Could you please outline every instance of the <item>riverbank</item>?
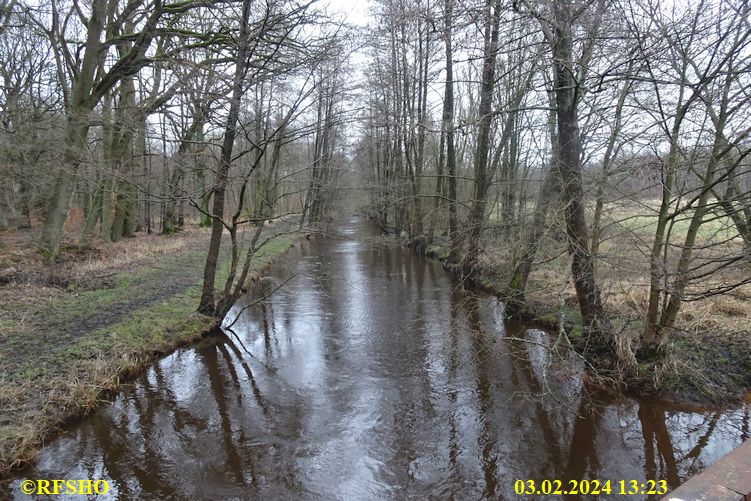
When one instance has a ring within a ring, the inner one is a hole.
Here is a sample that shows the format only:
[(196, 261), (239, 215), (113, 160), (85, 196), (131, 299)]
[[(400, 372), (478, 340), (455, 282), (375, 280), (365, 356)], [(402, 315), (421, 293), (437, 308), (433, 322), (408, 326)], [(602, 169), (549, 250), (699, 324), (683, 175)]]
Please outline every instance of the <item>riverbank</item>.
[[(751, 389), (751, 284), (745, 284), (726, 294), (683, 305), (666, 357), (660, 360), (639, 362), (635, 376), (626, 381), (629, 390), (636, 395), (654, 397), (693, 406), (721, 406), (739, 402), (747, 398)], [(520, 313), (523, 319), (554, 331), (563, 326), (574, 348), (581, 348), (585, 340), (582, 336), (582, 322), (569, 272), (570, 262), (565, 251), (554, 245), (542, 246), (527, 286), (525, 309)], [(648, 289), (642, 278), (649, 274), (636, 266), (642, 259), (628, 254), (636, 251), (634, 247), (619, 246), (617, 241), (603, 243), (603, 251), (610, 259), (602, 263), (597, 270), (605, 307), (615, 329), (633, 340), (637, 340), (642, 330)], [(480, 256), (479, 275), (472, 284), (502, 298), (512, 270), (509, 264), (514, 262), (514, 248), (499, 243)], [(426, 256), (445, 262), (449, 248), (439, 242), (426, 247)], [(744, 277), (725, 277), (721, 280), (740, 280)]]
[[(139, 234), (136, 238), (113, 244), (102, 244), (85, 248), (67, 247), (55, 267), (45, 268), (34, 248), (35, 236), (28, 231), (2, 234), (0, 253), (0, 410), (0, 478), (31, 460), (39, 446), (65, 423), (91, 412), (107, 394), (159, 357), (207, 335), (216, 325), (216, 319), (194, 313), (199, 299), (203, 267), (210, 230), (194, 228), (169, 236)], [(259, 274), (295, 243), (295, 235), (280, 235), (261, 249), (254, 261), (253, 272)]]

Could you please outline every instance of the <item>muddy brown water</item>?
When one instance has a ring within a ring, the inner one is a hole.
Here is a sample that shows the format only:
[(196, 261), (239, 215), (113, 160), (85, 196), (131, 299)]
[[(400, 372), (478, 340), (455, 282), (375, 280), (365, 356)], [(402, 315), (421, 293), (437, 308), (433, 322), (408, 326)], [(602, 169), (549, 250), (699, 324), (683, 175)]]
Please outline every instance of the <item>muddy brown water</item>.
[(105, 499), (513, 499), (516, 480), (562, 480), (595, 479), (612, 482), (614, 499), (620, 480), (664, 480), (672, 487), (708, 466), (749, 436), (749, 406), (721, 411), (694, 412), (656, 401), (605, 398), (589, 393), (579, 377), (579, 365), (574, 354), (552, 357), (548, 348), (556, 336), (522, 325), (504, 322), (501, 307), (494, 297), (453, 284), (439, 264), (416, 256), (375, 233), (364, 219), (354, 216), (333, 235), (303, 242), (269, 273), (279, 283), (290, 280), (263, 303), (245, 308), (251, 299), (237, 306), (229, 318), (239, 317), (226, 338), (215, 338), (165, 357), (94, 414), (46, 445), (34, 466), (10, 485), (16, 499), (30, 499), (18, 489), (23, 479), (105, 479), (110, 485)]

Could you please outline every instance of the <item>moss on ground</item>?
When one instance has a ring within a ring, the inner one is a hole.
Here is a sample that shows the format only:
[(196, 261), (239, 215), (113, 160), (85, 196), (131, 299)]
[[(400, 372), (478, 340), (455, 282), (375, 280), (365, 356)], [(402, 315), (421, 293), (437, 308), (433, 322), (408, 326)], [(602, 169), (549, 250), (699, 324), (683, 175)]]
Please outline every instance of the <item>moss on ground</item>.
[[(143, 260), (114, 271), (107, 281), (81, 280), (63, 291), (31, 286), (6, 285), (0, 310), (0, 409), (0, 478), (29, 461), (42, 441), (67, 421), (91, 412), (108, 392), (116, 389), (122, 379), (137, 373), (156, 358), (206, 335), (216, 324), (216, 319), (195, 313), (201, 291), (200, 287), (207, 234), (202, 232), (199, 243), (175, 252), (145, 256)], [(281, 235), (262, 248), (254, 258), (252, 269), (257, 274), (287, 250), (297, 238), (292, 235)], [(228, 264), (225, 258), (219, 269), (217, 285), (226, 280)]]

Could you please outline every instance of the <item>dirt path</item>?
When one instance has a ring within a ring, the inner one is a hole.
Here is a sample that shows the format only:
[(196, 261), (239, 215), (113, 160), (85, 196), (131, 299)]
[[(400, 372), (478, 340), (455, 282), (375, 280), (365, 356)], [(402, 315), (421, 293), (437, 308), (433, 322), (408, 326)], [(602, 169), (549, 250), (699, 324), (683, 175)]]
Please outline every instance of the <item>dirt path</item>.
[[(208, 237), (208, 231), (193, 230), (174, 237), (145, 236), (110, 246), (103, 257), (100, 252), (77, 257), (44, 275), (29, 260), (13, 263), (15, 276), (0, 286), (0, 410), (0, 478), (32, 457), (38, 445), (64, 421), (86, 413), (96, 406), (103, 392), (116, 388), (121, 377), (136, 372), (155, 357), (199, 337), (215, 323), (213, 319), (196, 314)], [(256, 258), (254, 269), (261, 269), (285, 251), (293, 241), (293, 236), (283, 236), (267, 245)], [(65, 287), (53, 286), (64, 275)]]
[[(116, 324), (135, 311), (145, 308), (157, 301), (162, 301), (199, 284), (207, 239), (205, 234), (200, 233), (184, 237), (170, 253), (147, 255), (125, 264), (104, 265), (91, 275), (78, 278), (67, 289), (53, 288), (42, 285), (28, 284), (17, 286), (6, 284), (0, 292), (4, 300), (0, 306), (0, 317), (6, 327), (0, 330), (0, 372), (12, 380), (27, 379), (30, 369), (45, 369), (38, 366), (40, 342), (44, 345), (44, 354), (53, 359), (60, 355), (76, 341), (91, 335), (93, 331)], [(38, 342), (29, 342), (31, 337)]]

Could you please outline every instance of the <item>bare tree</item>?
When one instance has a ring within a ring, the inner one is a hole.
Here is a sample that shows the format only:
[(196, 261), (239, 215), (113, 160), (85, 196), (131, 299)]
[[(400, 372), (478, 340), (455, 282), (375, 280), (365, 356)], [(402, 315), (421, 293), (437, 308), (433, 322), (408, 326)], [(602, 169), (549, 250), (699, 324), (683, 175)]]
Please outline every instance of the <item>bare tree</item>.
[[(709, 273), (706, 266), (690, 267), (698, 233), (710, 209), (710, 197), (717, 186), (732, 175), (749, 150), (730, 158), (750, 132), (738, 128), (736, 114), (744, 110), (745, 99), (738, 101), (743, 92), (737, 93), (745, 80), (744, 72), (739, 70), (747, 65), (747, 49), (751, 35), (742, 21), (748, 14), (748, 5), (715, 6), (711, 9), (703, 1), (677, 20), (667, 19), (659, 7), (648, 3), (643, 5), (658, 33), (646, 32), (639, 40), (658, 106), (658, 119), (670, 147), (663, 164), (661, 196), (650, 262), (650, 289), (643, 338), (646, 345), (663, 346), (675, 322), (691, 275), (705, 276)], [(692, 114), (702, 103), (714, 128), (709, 157), (698, 170), (699, 186), (693, 193), (686, 193), (683, 183), (679, 184), (680, 168), (695, 154), (683, 148), (692, 122)], [(674, 273), (667, 273), (672, 254), (671, 231), (676, 221), (690, 213), (688, 230), (680, 247), (678, 262)], [(650, 63), (645, 52), (651, 36), (660, 36), (669, 60), (657, 67)], [(725, 173), (717, 176), (719, 166), (725, 166)], [(674, 102), (672, 114), (667, 108), (670, 101)]]
[[(301, 39), (305, 34), (304, 29), (315, 20), (317, 13), (309, 9), (310, 3), (283, 2), (268, 4), (263, 12), (251, 13), (250, 1), (244, 1), (240, 18), (239, 33), (232, 48), (234, 69), (228, 112), (223, 128), (222, 140), (212, 193), (213, 199), (211, 211), (212, 229), (204, 275), (199, 311), (203, 313), (223, 317), (244, 288), (252, 257), (257, 250), (263, 225), (258, 224), (241, 265), (240, 260), (240, 248), (237, 239), (238, 228), (243, 224), (260, 222), (242, 217), (251, 177), (265, 157), (269, 148), (274, 152), (274, 144), (281, 145), (277, 140), (310, 92), (310, 73), (303, 80), (302, 90), (279, 123), (275, 125), (270, 133), (254, 136), (244, 133), (244, 137), (251, 147), (235, 154), (236, 140), (241, 129), (240, 114), (243, 97), (250, 88), (319, 64), (330, 49), (331, 36), (324, 28), (318, 36)], [(225, 219), (225, 202), (229, 187), (232, 162), (248, 154), (253, 154), (252, 160), (240, 176), (238, 203), (229, 221)], [(215, 286), (223, 229), (229, 230), (231, 245), (231, 256), (228, 275), (221, 295), (217, 297)]]
[[(543, 12), (526, 2), (522, 2), (526, 11), (538, 19), (542, 30), (551, 48), (553, 65), (557, 128), (557, 154), (555, 163), (561, 185), (569, 252), (571, 259), (572, 275), (584, 325), (592, 342), (589, 346), (594, 352), (601, 351), (612, 354), (615, 350), (610, 324), (605, 314), (597, 285), (595, 281), (593, 259), (589, 249), (589, 237), (585, 216), (582, 180), (582, 159), (578, 115), (578, 106), (581, 93), (574, 58), (574, 45), (573, 30), (576, 22), (581, 22), (585, 14), (589, 14), (590, 3), (581, 3), (564, 0), (555, 0), (545, 4), (548, 8)], [(590, 22), (596, 31), (605, 9), (605, 0), (597, 2)], [(588, 48), (583, 48), (583, 54), (589, 53)], [(584, 43), (594, 43), (592, 37)]]

